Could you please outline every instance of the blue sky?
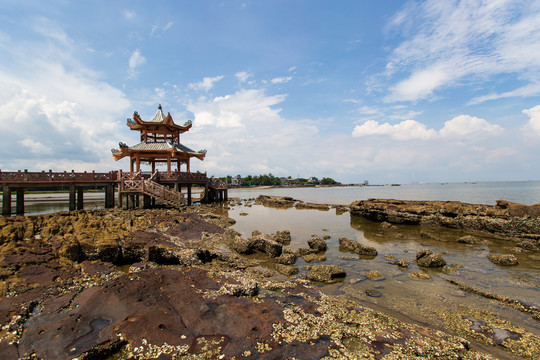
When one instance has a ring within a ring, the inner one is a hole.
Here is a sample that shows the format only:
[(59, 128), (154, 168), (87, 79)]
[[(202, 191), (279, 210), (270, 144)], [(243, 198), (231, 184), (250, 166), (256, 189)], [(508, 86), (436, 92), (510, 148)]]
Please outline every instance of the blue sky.
[(331, 177), (342, 182), (398, 183), (456, 181), (540, 180), (540, 1), (458, 1), (446, 0), (416, 1), (173, 1), (0, 1), (0, 150), (0, 170), (92, 170), (129, 169), (128, 160), (114, 161), (110, 152), (120, 141), (134, 146), (139, 136), (127, 128), (126, 119), (136, 110), (145, 120), (153, 117), (159, 103), (180, 124), (193, 119), (193, 128), (181, 138), (184, 144), (196, 150), (207, 149), (206, 160), (192, 162), (192, 168), (215, 176), (271, 173), (276, 176)]

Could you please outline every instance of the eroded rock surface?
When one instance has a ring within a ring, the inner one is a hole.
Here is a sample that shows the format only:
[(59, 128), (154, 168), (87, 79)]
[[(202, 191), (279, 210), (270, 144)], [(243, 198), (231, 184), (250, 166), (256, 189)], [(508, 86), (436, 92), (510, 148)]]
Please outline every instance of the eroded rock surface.
[[(394, 224), (410, 224), (453, 228), (474, 231), (480, 231), (507, 237), (516, 237), (512, 240), (518, 241), (523, 238), (530, 239), (530, 244), (526, 246), (534, 251), (538, 251), (540, 228), (540, 204), (528, 206), (499, 200), (495, 206), (485, 205), (469, 204), (453, 201), (407, 201), (384, 199), (370, 199), (355, 202), (351, 204), (350, 211), (352, 215), (364, 217), (376, 221)], [(461, 240), (467, 243), (472, 243), (471, 238)]]
[(373, 257), (377, 255), (377, 251), (375, 248), (363, 245), (357, 241), (345, 238), (341, 238), (337, 241), (339, 241), (340, 251), (354, 253), (360, 255), (371, 256)]
[(315, 265), (311, 267), (309, 275), (309, 279), (313, 281), (320, 282), (330, 283), (334, 282), (341, 281), (346, 277), (346, 273), (344, 269), (336, 265)]

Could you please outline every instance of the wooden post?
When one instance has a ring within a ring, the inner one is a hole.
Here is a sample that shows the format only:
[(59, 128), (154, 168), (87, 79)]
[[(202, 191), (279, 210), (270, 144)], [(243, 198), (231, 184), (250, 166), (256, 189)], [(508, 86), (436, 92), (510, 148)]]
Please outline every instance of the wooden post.
[(77, 189), (77, 210), (82, 210), (84, 207), (84, 198), (83, 200), (84, 194), (84, 189), (82, 186), (78, 186)]
[(114, 185), (112, 184), (107, 184), (105, 187), (105, 208), (114, 208)]
[(228, 201), (228, 191), (226, 188), (224, 191), (224, 201)]
[(204, 200), (203, 198), (204, 202), (204, 203), (208, 203), (209, 197), (209, 193), (208, 195), (209, 189), (208, 182), (206, 182), (205, 187)]
[(121, 193), (121, 197), (123, 198), (122, 203), (122, 209), (124, 210), (128, 210), (129, 208), (129, 194), (125, 193)]
[(192, 188), (192, 184), (188, 184), (187, 187), (187, 199), (188, 205), (192, 205), (192, 194), (191, 192)]
[(143, 195), (143, 208), (147, 209), (151, 207), (151, 196), (144, 194)]
[(188, 158), (186, 164), (186, 169), (187, 173), (190, 173), (190, 158)]
[(136, 153), (136, 170), (138, 173), (141, 169), (140, 168), (140, 153)]
[(76, 208), (76, 197), (75, 186), (72, 184), (71, 183), (69, 190), (69, 211), (74, 211)]
[(134, 171), (134, 160), (132, 156), (130, 156), (130, 172), (133, 173)]
[(171, 156), (170, 152), (168, 153), (167, 154), (167, 170), (169, 174), (171, 171)]
[(17, 188), (16, 195), (16, 214), (19, 215), (24, 215), (24, 188), (20, 187), (22, 188)]
[(2, 215), (5, 216), (11, 216), (11, 190), (9, 186), (10, 185), (4, 185), (3, 188), (3, 192), (2, 211)]
[(122, 209), (124, 209), (124, 194), (119, 191), (118, 194), (118, 207)]

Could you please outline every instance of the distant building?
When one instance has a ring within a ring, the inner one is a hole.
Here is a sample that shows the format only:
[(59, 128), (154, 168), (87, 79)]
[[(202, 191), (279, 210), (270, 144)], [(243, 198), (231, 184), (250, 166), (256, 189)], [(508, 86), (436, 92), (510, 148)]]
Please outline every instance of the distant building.
[(364, 180), (363, 184), (364, 186), (368, 186), (369, 184), (368, 180)]
[(231, 185), (234, 186), (241, 186), (242, 184), (242, 177), (240, 175), (236, 175), (238, 176), (232, 177), (231, 181)]
[(308, 182), (312, 183), (314, 182), (318, 182), (318, 178), (316, 177), (310, 177), (308, 180)]
[(289, 185), (293, 183), (297, 182), (298, 179), (294, 178), (282, 177), (280, 179), (282, 185)]

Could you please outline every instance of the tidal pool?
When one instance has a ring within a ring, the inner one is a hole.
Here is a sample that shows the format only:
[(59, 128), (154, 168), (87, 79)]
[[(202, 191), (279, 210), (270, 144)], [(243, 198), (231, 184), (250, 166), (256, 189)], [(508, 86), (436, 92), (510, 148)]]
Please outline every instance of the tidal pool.
[[(292, 239), (289, 248), (308, 247), (307, 242), (311, 235), (328, 236), (325, 262), (308, 263), (299, 257), (295, 265), (300, 271), (299, 276), (305, 276), (311, 264), (334, 264), (343, 267), (347, 273), (346, 279), (341, 283), (317, 285), (321, 291), (334, 295), (344, 295), (355, 299), (364, 304), (403, 320), (428, 326), (466, 337), (481, 349), (501, 358), (513, 358), (497, 336), (517, 337), (514, 326), (536, 337), (540, 335), (540, 322), (528, 314), (497, 301), (461, 290), (447, 280), (453, 280), (487, 293), (494, 294), (521, 301), (532, 306), (540, 306), (540, 254), (524, 251), (520, 252), (512, 242), (484, 235), (474, 234), (483, 244), (469, 245), (456, 242), (458, 238), (470, 234), (461, 231), (408, 225), (397, 225), (387, 228), (378, 223), (344, 213), (340, 214), (334, 208), (327, 211), (290, 208), (275, 208), (258, 205), (249, 200), (235, 201), (221, 211), (237, 221), (232, 227), (244, 237), (250, 237), (254, 229), (269, 234), (281, 230), (290, 230)], [(421, 268), (416, 265), (416, 252), (426, 247), (434, 253), (441, 253), (449, 267), (445, 270)], [(377, 248), (378, 256), (370, 258), (340, 251), (338, 241), (341, 236)], [(475, 341), (473, 329), (484, 321), (489, 321), (492, 326), (489, 335), (497, 346), (488, 346), (484, 343)], [(486, 256), (490, 254), (514, 253), (520, 262), (518, 266), (504, 267), (491, 263)], [(382, 279), (372, 280), (366, 277), (367, 272), (376, 270), (383, 274)], [(408, 268), (399, 267), (389, 262), (404, 258), (409, 264)], [(415, 272), (430, 274), (430, 279), (416, 279), (409, 275)], [(465, 329), (462, 321), (469, 316), (473, 325)], [(522, 349), (521, 355), (525, 356), (526, 349)]]

